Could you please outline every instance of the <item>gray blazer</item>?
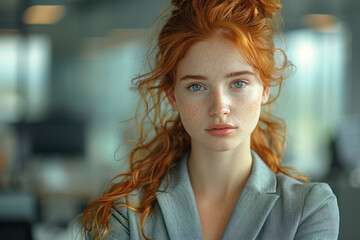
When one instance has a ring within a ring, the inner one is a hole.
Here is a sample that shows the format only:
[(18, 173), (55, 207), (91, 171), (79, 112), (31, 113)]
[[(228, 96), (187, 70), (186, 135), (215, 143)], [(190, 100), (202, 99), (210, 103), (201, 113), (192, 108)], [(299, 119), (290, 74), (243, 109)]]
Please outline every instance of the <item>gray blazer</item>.
[[(222, 237), (225, 240), (245, 239), (243, 240), (260, 239), (288, 240), (293, 239), (299, 240), (337, 239), (339, 224), (339, 212), (336, 198), (329, 186), (324, 183), (303, 183), (281, 174), (275, 174), (254, 151), (253, 153), (254, 162), (251, 174), (238, 200)], [(168, 239), (175, 240), (198, 240), (203, 239), (201, 226), (194, 195), (189, 177), (186, 156), (176, 167), (171, 170), (170, 176), (171, 180), (168, 189), (157, 198), (158, 202), (153, 213), (145, 220), (144, 230), (147, 237), (153, 240), (164, 240)], [(144, 239), (141, 233), (140, 222), (140, 215), (127, 208), (119, 208), (109, 219), (109, 234), (107, 239), (124, 239), (135, 240)], [(128, 196), (125, 200), (137, 204), (141, 198), (141, 194), (134, 196)], [(166, 185), (166, 176), (160, 185), (159, 192), (163, 191)]]

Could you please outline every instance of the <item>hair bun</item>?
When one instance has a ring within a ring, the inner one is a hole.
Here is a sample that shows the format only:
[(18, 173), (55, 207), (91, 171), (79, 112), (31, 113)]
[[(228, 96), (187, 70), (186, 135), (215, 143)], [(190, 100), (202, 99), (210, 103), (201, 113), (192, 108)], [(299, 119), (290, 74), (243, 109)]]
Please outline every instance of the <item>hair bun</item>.
[(184, 8), (184, 7), (188, 1), (198, 1), (199, 3), (203, 3), (205, 4), (211, 2), (217, 4), (228, 1), (229, 3), (234, 1), (243, 6), (246, 8), (251, 9), (254, 13), (255, 17), (260, 14), (264, 17), (268, 17), (272, 18), (281, 8), (280, 0), (171, 0), (171, 4), (175, 6), (179, 9)]
[(274, 13), (278, 12), (281, 8), (282, 7), (279, 0), (249, 0), (249, 2), (256, 2), (256, 8), (255, 12), (259, 13), (265, 16), (265, 17), (269, 17), (271, 18), (276, 14)]

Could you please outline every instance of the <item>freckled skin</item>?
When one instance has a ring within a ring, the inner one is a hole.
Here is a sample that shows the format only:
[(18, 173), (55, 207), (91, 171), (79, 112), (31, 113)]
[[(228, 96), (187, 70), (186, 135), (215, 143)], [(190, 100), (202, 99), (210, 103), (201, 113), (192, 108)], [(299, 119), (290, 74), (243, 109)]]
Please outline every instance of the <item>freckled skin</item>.
[[(258, 74), (246, 61), (234, 43), (227, 39), (220, 37), (213, 37), (211, 39), (194, 44), (189, 50), (185, 57), (179, 63), (176, 70), (176, 83), (174, 89), (173, 94), (168, 96), (173, 108), (179, 112), (184, 127), (190, 136), (192, 148), (201, 148), (206, 151), (214, 151), (218, 152), (227, 151), (233, 151), (240, 148), (246, 148), (250, 149), (250, 136), (258, 122), (260, 114), (261, 104), (268, 100), (269, 88), (264, 88)], [(227, 136), (212, 136), (205, 130), (215, 123), (226, 123), (231, 124), (236, 127), (236, 131)], [(228, 77), (227, 74), (241, 71), (248, 71), (255, 74), (246, 74), (238, 76)], [(185, 80), (180, 80), (186, 75), (201, 75), (207, 79), (198, 79), (188, 78)], [(244, 84), (241, 88), (235, 87), (234, 83), (240, 81)], [(194, 85), (197, 87), (201, 86), (201, 90), (196, 91), (189, 86)]]

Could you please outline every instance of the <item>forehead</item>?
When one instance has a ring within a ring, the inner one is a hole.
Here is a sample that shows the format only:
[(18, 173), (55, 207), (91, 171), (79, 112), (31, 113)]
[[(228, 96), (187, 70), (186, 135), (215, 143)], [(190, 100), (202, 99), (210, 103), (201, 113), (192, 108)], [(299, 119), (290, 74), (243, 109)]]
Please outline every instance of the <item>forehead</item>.
[(246, 70), (249, 71), (255, 71), (252, 67), (246, 60), (235, 43), (223, 37), (214, 37), (207, 40), (198, 42), (191, 46), (184, 58), (178, 63), (177, 69), (177, 73), (181, 75), (181, 74), (194, 73), (203, 74), (210, 71), (220, 72), (224, 73), (229, 72)]

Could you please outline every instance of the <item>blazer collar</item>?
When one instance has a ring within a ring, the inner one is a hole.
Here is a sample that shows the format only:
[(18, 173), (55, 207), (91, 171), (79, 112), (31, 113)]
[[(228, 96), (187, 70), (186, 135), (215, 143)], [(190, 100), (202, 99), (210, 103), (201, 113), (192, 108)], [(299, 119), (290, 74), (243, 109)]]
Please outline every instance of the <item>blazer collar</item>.
[(223, 235), (222, 239), (255, 239), (265, 222), (279, 196), (276, 192), (277, 180), (276, 175), (254, 151), (252, 151), (253, 161), (252, 172), (237, 202)]
[(173, 240), (187, 239), (202, 240), (203, 238), (200, 220), (193, 191), (188, 172), (188, 159), (189, 155), (188, 153), (180, 163), (170, 171), (170, 182), (168, 187), (164, 193), (167, 182), (167, 176), (164, 177), (159, 188), (160, 195), (157, 197), (160, 209), (164, 218), (169, 238)]
[[(223, 239), (255, 239), (278, 197), (276, 193), (276, 176), (256, 153), (252, 150), (253, 162), (252, 171), (248, 180), (235, 206), (232, 214), (223, 235)], [(195, 199), (188, 172), (188, 161), (189, 153), (180, 163), (170, 171), (170, 182), (168, 187), (164, 193), (167, 182), (167, 176), (164, 177), (159, 188), (159, 192), (163, 192), (157, 198), (162, 214), (164, 218), (170, 239), (203, 239), (201, 225)]]

